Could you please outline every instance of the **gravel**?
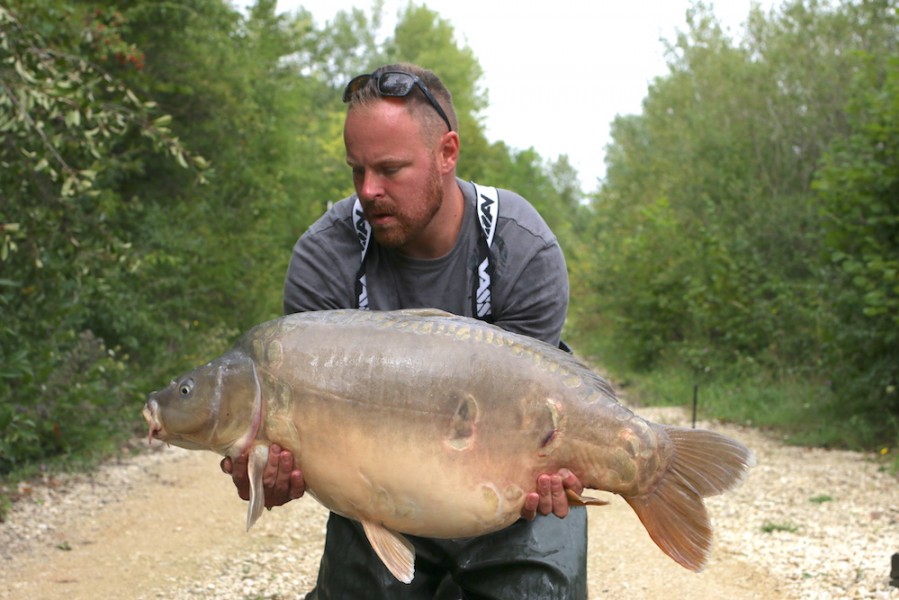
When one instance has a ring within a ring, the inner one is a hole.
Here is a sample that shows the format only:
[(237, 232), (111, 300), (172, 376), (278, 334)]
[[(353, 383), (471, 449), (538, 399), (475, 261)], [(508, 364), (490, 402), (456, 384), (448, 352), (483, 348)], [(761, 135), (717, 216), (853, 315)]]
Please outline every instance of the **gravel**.
[[(231, 598), (298, 599), (312, 586), (320, 557), (326, 512), (309, 498), (267, 513), (248, 535), (241, 531), (242, 505), (211, 454), (185, 451), (156, 444), (135, 455), (109, 462), (92, 474), (45, 477), (42, 481), (17, 485), (21, 497), (0, 527), (0, 598), (91, 598), (104, 597), (194, 599)], [(744, 485), (729, 494), (707, 500), (715, 528), (716, 545), (707, 571), (699, 575), (686, 572), (656, 550), (623, 502), (590, 510), (590, 597), (703, 597), (827, 599), (899, 599), (899, 589), (889, 585), (890, 556), (899, 551), (899, 478), (886, 472), (884, 460), (879, 455), (787, 446), (760, 431), (714, 423), (699, 423), (743, 441), (755, 451), (759, 462)], [(654, 421), (685, 424), (687, 415), (681, 409), (639, 409), (639, 413)]]

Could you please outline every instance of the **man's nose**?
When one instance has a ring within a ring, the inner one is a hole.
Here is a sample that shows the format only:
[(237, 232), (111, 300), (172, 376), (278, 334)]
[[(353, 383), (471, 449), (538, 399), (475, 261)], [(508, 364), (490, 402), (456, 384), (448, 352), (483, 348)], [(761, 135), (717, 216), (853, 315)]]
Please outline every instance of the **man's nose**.
[(373, 170), (366, 170), (362, 176), (357, 188), (357, 195), (363, 200), (372, 200), (380, 197), (384, 195), (384, 188), (380, 177)]

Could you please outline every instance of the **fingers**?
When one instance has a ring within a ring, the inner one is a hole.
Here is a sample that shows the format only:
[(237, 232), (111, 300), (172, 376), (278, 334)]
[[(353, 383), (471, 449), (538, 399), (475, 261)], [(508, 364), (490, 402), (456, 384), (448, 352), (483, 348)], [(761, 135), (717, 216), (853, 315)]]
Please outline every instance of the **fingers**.
[(290, 472), (290, 478), (289, 495), (291, 499), (297, 499), (303, 496), (305, 491), (305, 483), (301, 471), (297, 469)]
[(239, 497), (245, 501), (249, 500), (249, 492), (250, 488), (248, 472), (248, 456), (244, 454), (232, 460), (227, 458), (222, 461), (222, 469), (225, 470), (226, 466), (226, 460), (230, 465), (230, 472), (233, 482), (237, 489)]
[(566, 517), (570, 510), (566, 489), (571, 489), (579, 495), (583, 492), (584, 487), (576, 476), (567, 469), (561, 469), (557, 474), (542, 474), (538, 476), (536, 492), (526, 495), (524, 504), (521, 513), (522, 517), (529, 520), (533, 520), (537, 514), (544, 515), (553, 514), (560, 518)]
[[(302, 497), (305, 492), (305, 483), (301, 471), (295, 468), (293, 455), (276, 444), (272, 444), (269, 449), (268, 459), (263, 469), (262, 480), (266, 509), (282, 505), (291, 500)], [(249, 500), (250, 485), (248, 471), (248, 455), (244, 454), (234, 459), (226, 456), (220, 463), (220, 467), (225, 474), (231, 475), (238, 492), (239, 497), (244, 500)]]
[(269, 457), (263, 472), (263, 485), (265, 496), (265, 506), (269, 508), (282, 505), (292, 500), (303, 496), (305, 489), (305, 484), (300, 470), (295, 468), (293, 454), (289, 451), (283, 449), (276, 444), (271, 444), (269, 451)]
[(281, 454), (281, 448), (276, 444), (272, 444), (269, 448), (268, 459), (263, 470), (263, 474), (262, 481), (265, 491), (268, 492), (275, 487), (280, 468)]
[(288, 452), (283, 452), (280, 446), (272, 444), (269, 449), (268, 460), (264, 468), (262, 480), (265, 499), (265, 506), (270, 509), (275, 506), (280, 506), (289, 500), (287, 492), (289, 485), (289, 472), (292, 467), (292, 455)]
[(529, 521), (534, 519), (537, 514), (537, 510), (539, 502), (539, 496), (535, 491), (526, 495), (524, 504), (521, 512), (521, 516)]
[(562, 480), (562, 484), (565, 489), (570, 489), (580, 495), (584, 492), (584, 486), (577, 477), (577, 476), (567, 469), (563, 468), (558, 473)]
[(538, 476), (537, 485), (537, 492), (539, 496), (539, 501), (537, 511), (542, 515), (547, 515), (553, 512), (552, 477), (543, 473), (542, 475)]
[(551, 506), (553, 514), (560, 518), (564, 518), (568, 515), (569, 511), (568, 499), (563, 486), (563, 479), (559, 474), (550, 475), (550, 482)]

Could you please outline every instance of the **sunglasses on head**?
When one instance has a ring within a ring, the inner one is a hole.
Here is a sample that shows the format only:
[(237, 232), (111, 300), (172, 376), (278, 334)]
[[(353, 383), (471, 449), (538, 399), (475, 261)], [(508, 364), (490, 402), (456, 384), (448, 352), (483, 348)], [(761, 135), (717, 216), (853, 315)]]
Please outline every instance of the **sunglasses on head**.
[(454, 131), (445, 112), (423, 81), (415, 75), (401, 71), (387, 71), (377, 74), (365, 74), (354, 77), (346, 86), (342, 98), (344, 103), (349, 102), (353, 95), (363, 89), (370, 81), (374, 81), (380, 95), (387, 97), (407, 97), (417, 85), (431, 105), (448, 126), (449, 131)]

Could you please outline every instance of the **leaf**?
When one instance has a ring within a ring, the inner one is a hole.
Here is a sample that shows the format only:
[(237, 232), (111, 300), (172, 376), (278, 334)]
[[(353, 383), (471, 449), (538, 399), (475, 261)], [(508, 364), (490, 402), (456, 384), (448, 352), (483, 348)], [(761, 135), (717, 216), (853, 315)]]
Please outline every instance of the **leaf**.
[(15, 62), (14, 67), (16, 71), (20, 76), (25, 81), (30, 84), (34, 84), (38, 83), (37, 79), (32, 76), (24, 67), (21, 61), (17, 59)]
[(80, 126), (81, 122), (81, 113), (77, 110), (72, 110), (67, 113), (65, 120), (65, 124), (69, 127), (76, 127)]

